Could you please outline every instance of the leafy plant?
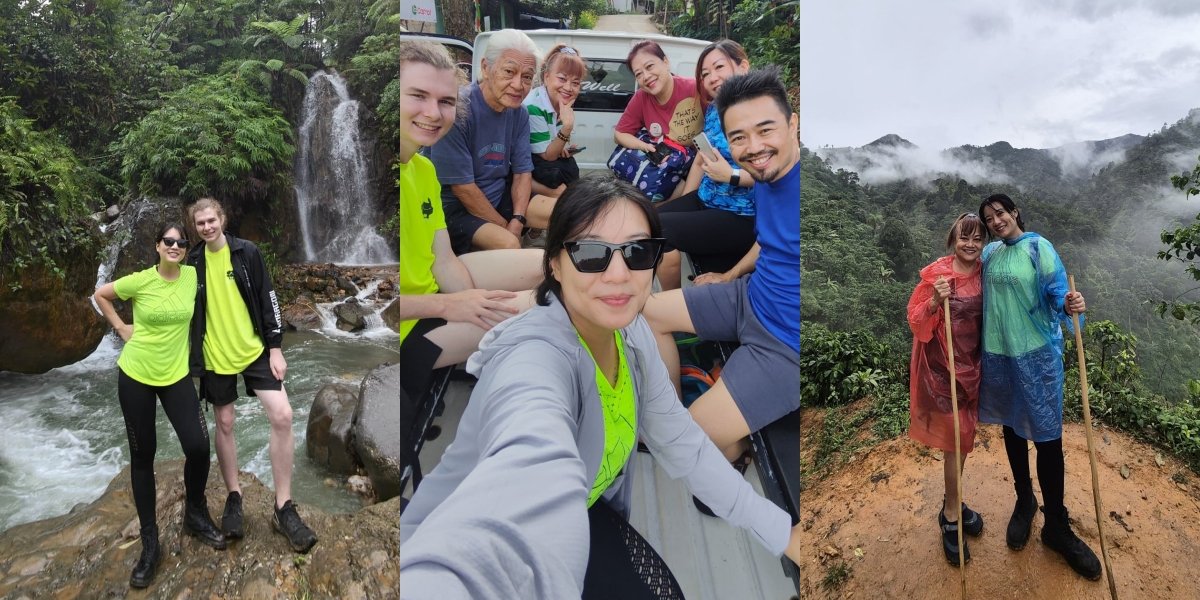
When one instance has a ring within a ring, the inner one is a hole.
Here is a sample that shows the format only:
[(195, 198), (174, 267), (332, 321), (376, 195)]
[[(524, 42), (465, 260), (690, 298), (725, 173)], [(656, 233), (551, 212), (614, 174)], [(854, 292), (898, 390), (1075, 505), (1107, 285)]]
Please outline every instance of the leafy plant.
[(242, 201), (267, 197), (269, 192), (279, 190), (289, 179), (294, 148), (291, 143), (292, 129), (289, 123), (259, 95), (243, 83), (227, 76), (209, 76), (168, 97), (164, 105), (148, 114), (114, 147), (123, 157), (122, 175), (134, 193), (179, 195), (191, 200), (207, 195)]

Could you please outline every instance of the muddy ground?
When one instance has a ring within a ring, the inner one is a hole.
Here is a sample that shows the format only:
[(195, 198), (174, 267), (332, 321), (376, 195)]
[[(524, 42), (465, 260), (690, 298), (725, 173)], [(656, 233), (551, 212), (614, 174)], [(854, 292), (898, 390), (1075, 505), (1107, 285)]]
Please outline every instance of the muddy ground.
[[(860, 452), (825, 478), (808, 477), (801, 499), (801, 517), (810, 551), (802, 565), (801, 598), (958, 598), (959, 571), (947, 563), (941, 550), (936, 519), (943, 499), (942, 455), (902, 436)], [(1200, 598), (1200, 482), (1185, 466), (1154, 448), (1113, 430), (1098, 430), (1096, 434), (1105, 531), (1113, 571), (1120, 599)], [(1036, 515), (1030, 541), (1021, 552), (1008, 549), (1003, 538), (1015, 497), (999, 426), (982, 425), (964, 475), (964, 498), (986, 521), (981, 538), (967, 538), (972, 559), (966, 567), (968, 596), (975, 598), (1099, 599), (1108, 597), (1107, 581), (1088, 582), (1074, 573), (1062, 558), (1039, 542), (1044, 516)], [(1086, 437), (1081, 424), (1067, 424), (1063, 435), (1066, 464), (1066, 502), (1075, 532), (1100, 556), (1100, 543), (1093, 501)], [(811, 448), (823, 413), (808, 409), (803, 416), (804, 447)], [(1031, 470), (1036, 474), (1035, 451), (1030, 444)], [(1040, 503), (1041, 491), (1035, 475), (1034, 488)]]

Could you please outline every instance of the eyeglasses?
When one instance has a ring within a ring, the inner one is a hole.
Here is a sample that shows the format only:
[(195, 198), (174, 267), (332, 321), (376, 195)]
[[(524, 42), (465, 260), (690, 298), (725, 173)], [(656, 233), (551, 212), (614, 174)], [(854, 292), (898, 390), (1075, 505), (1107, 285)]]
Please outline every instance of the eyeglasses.
[(619, 244), (612, 244), (594, 240), (565, 242), (563, 246), (575, 267), (580, 273), (601, 273), (607, 270), (614, 252), (619, 250), (627, 268), (631, 270), (646, 270), (654, 268), (659, 261), (665, 242), (664, 238), (648, 238)]
[(186, 248), (188, 243), (186, 239), (179, 239), (164, 237), (159, 240), (163, 243), (165, 247), (169, 247), (174, 246), (178, 248)]

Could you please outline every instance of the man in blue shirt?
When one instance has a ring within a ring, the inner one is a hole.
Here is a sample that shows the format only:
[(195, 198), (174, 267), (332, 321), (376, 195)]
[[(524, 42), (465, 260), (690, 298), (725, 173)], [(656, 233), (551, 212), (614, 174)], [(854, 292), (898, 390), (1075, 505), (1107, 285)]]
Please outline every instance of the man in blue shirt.
[(694, 287), (655, 294), (647, 302), (644, 313), (657, 336), (659, 350), (679, 390), (679, 357), (672, 331), (693, 332), (703, 339), (740, 342), (740, 346), (730, 357), (715, 385), (689, 407), (691, 414), (730, 461), (736, 460), (746, 450), (746, 436), (799, 408), (800, 252), (799, 200), (800, 182), (798, 115), (791, 108), (776, 69), (754, 71), (728, 79), (717, 94), (716, 105), (734, 160), (758, 182), (754, 187), (756, 210), (756, 244), (729, 272), (704, 274), (696, 278)]
[(460, 119), (450, 131), (431, 148), (430, 155), (441, 184), (444, 213), (454, 252), (460, 255), (474, 249), (520, 249), (520, 235), (525, 227), (546, 228), (554, 199), (543, 196), (531, 198), (532, 172), (528, 114), (522, 103), (531, 88), (538, 61), (538, 48), (527, 35), (517, 30), (504, 29), (490, 37), (481, 66), (481, 81), (462, 87), (459, 98), (469, 106), (466, 118)]

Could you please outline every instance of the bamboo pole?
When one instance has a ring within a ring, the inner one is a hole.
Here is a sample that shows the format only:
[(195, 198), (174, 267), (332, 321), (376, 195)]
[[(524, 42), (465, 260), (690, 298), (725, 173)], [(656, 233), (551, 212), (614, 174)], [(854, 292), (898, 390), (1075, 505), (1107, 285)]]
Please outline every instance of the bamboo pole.
[(944, 315), (946, 347), (948, 358), (947, 363), (949, 374), (953, 416), (953, 425), (955, 448), (955, 467), (958, 502), (956, 508), (958, 514), (957, 527), (957, 538), (959, 554), (960, 594), (963, 600), (967, 599), (965, 566), (966, 558), (963, 536), (963, 515), (962, 511), (963, 499), (961, 476), (962, 472), (961, 439), (959, 413), (957, 398), (956, 369), (954, 355), (949, 298), (943, 298), (943, 311)]
[[(1076, 344), (1083, 411), (1091, 474), (1092, 487), (1096, 518), (1101, 545), (1103, 563), (1112, 600), (1117, 600), (1117, 594), (1115, 582), (1109, 559), (1103, 524), (1103, 513), (1099, 485), (1098, 470), (1090, 412), (1085, 355), (1082, 336), (1078, 314), (1072, 314)], [(1075, 293), (1075, 285), (1073, 276), (1068, 276), (1070, 293)]]

